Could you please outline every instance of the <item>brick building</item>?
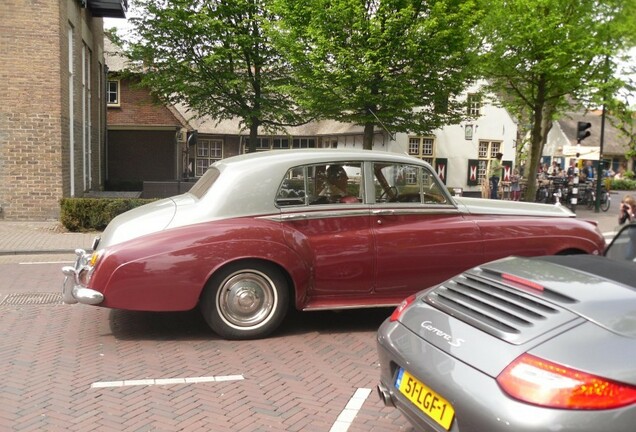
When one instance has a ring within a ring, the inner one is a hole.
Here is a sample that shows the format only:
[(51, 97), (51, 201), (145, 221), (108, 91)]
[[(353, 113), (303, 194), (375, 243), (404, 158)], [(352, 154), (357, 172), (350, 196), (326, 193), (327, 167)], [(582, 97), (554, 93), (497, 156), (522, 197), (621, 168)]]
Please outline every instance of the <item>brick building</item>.
[(2, 0), (0, 27), (0, 78), (6, 87), (0, 98), (0, 219), (15, 220), (41, 220), (58, 218), (59, 212), (59, 201), (62, 197), (83, 196), (87, 191), (100, 189), (103, 183), (105, 162), (103, 158), (106, 113), (105, 94), (105, 73), (103, 53), (103, 17), (124, 18), (128, 0)]
[(157, 103), (148, 90), (139, 86), (134, 75), (122, 75), (126, 63), (124, 58), (119, 55), (116, 47), (107, 39), (104, 42), (106, 64), (108, 68), (107, 99), (106, 179), (105, 184), (107, 190), (123, 191), (121, 190), (141, 191), (145, 182), (173, 182), (179, 180), (183, 173), (184, 153), (188, 125), (184, 117), (172, 107)]

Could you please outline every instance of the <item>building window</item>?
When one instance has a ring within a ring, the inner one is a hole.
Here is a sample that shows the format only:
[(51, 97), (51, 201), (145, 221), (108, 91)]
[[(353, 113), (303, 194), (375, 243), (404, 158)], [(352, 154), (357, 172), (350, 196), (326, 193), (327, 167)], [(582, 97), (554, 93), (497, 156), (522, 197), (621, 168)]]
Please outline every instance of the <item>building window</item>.
[(266, 150), (270, 150), (271, 149), (270, 142), (269, 138), (257, 138), (256, 149), (258, 151)]
[(289, 149), (289, 138), (276, 137), (272, 139), (273, 143), (272, 149)]
[(195, 176), (198, 177), (202, 176), (213, 163), (223, 158), (222, 153), (223, 141), (218, 139), (206, 139), (198, 137), (196, 147), (195, 170)]
[(481, 104), (481, 99), (480, 95), (476, 94), (469, 94), (467, 100), (467, 113), (469, 116), (476, 117), (480, 116)]
[[(290, 142), (289, 138), (283, 137), (258, 137), (256, 145), (256, 151), (288, 149), (290, 148)], [(243, 149), (244, 153), (248, 153), (248, 139), (246, 139), (243, 145)]]
[(481, 180), (486, 178), (487, 170), (490, 161), (496, 158), (496, 154), (500, 152), (502, 143), (498, 141), (479, 141), (478, 154), (479, 162), (477, 175), (478, 177), (478, 183), (481, 184)]
[(408, 151), (409, 155), (416, 157), (425, 161), (429, 163), (429, 164), (433, 164), (435, 157), (435, 141), (434, 137), (409, 137), (409, 146)]
[(292, 148), (296, 149), (307, 148), (316, 148), (316, 140), (313, 138), (294, 138), (292, 142)]
[(106, 97), (108, 106), (120, 106), (120, 80), (110, 80), (107, 82)]

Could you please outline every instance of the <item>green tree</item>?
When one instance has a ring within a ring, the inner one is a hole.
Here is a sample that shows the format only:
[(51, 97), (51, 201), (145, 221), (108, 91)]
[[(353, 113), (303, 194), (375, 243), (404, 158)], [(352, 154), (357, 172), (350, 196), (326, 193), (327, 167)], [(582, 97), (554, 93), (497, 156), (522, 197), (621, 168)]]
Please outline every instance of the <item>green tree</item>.
[(572, 99), (591, 102), (594, 97), (597, 104), (606, 99), (608, 78), (615, 69), (614, 56), (633, 42), (634, 0), (483, 0), (482, 6), (488, 13), (479, 28), (484, 40), (484, 53), (481, 63), (484, 75), (489, 81), (491, 90), (503, 95), (503, 103), (525, 123), (530, 124), (530, 151), (528, 172), (528, 187), (525, 198), (532, 201), (536, 191), (536, 173), (547, 137), (553, 121), (565, 110), (571, 110)]
[(148, 87), (162, 101), (173, 104), (184, 103), (195, 116), (208, 115), (217, 120), (239, 119), (242, 127), (250, 131), (249, 150), (254, 151), (259, 127), (276, 130), (282, 127), (303, 124), (307, 117), (281, 89), (290, 82), (289, 69), (281, 56), (273, 47), (263, 30), (263, 23), (273, 18), (258, 0), (135, 0), (133, 4), (137, 17), (129, 19), (133, 25), (132, 32), (120, 43), (131, 63), (141, 70), (141, 85)]
[[(628, 148), (625, 155), (628, 160), (630, 160), (636, 157), (636, 111), (632, 106), (631, 108), (626, 100), (614, 99), (609, 103), (607, 108), (609, 112), (607, 119), (621, 134), (627, 138), (627, 142)], [(629, 169), (633, 168), (630, 163)]]
[(372, 149), (374, 128), (381, 127), (391, 133), (399, 132), (428, 133), (442, 125), (457, 122), (462, 118), (463, 105), (456, 99), (472, 78), (477, 41), (472, 28), (480, 17), (474, 1), (456, 0), (434, 0), (425, 2), (416, 0), (271, 0), (272, 8), (278, 19), (271, 22), (270, 33), (273, 41), (285, 55), (291, 66), (296, 82), (288, 88), (299, 104), (320, 117), (364, 126), (363, 148)]

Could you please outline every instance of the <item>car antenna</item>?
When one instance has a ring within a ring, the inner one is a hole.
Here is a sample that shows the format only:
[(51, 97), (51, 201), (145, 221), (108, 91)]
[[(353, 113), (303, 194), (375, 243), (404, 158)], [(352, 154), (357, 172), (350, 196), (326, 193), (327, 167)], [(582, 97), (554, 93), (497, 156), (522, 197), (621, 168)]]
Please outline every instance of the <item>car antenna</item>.
[(368, 108), (369, 114), (370, 112), (379, 123), (389, 136), (389, 137), (391, 140), (395, 140), (395, 134), (391, 132), (386, 128), (384, 124), (376, 115), (371, 108)]

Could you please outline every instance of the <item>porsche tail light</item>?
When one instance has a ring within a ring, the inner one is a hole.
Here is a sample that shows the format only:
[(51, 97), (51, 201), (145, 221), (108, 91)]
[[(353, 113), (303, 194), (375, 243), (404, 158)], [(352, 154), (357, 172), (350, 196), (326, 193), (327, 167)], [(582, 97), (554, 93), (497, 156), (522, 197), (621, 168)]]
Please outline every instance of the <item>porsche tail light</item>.
[(497, 378), (498, 383), (505, 393), (514, 398), (528, 403), (546, 407), (565, 409), (598, 410), (616, 408), (636, 403), (636, 387), (610, 380), (573, 369), (545, 360), (529, 354), (523, 354), (510, 364)]
[(403, 312), (408, 306), (414, 302), (416, 298), (416, 297), (415, 293), (402, 301), (398, 307), (394, 310), (389, 319), (392, 322), (399, 320), (400, 317)]

